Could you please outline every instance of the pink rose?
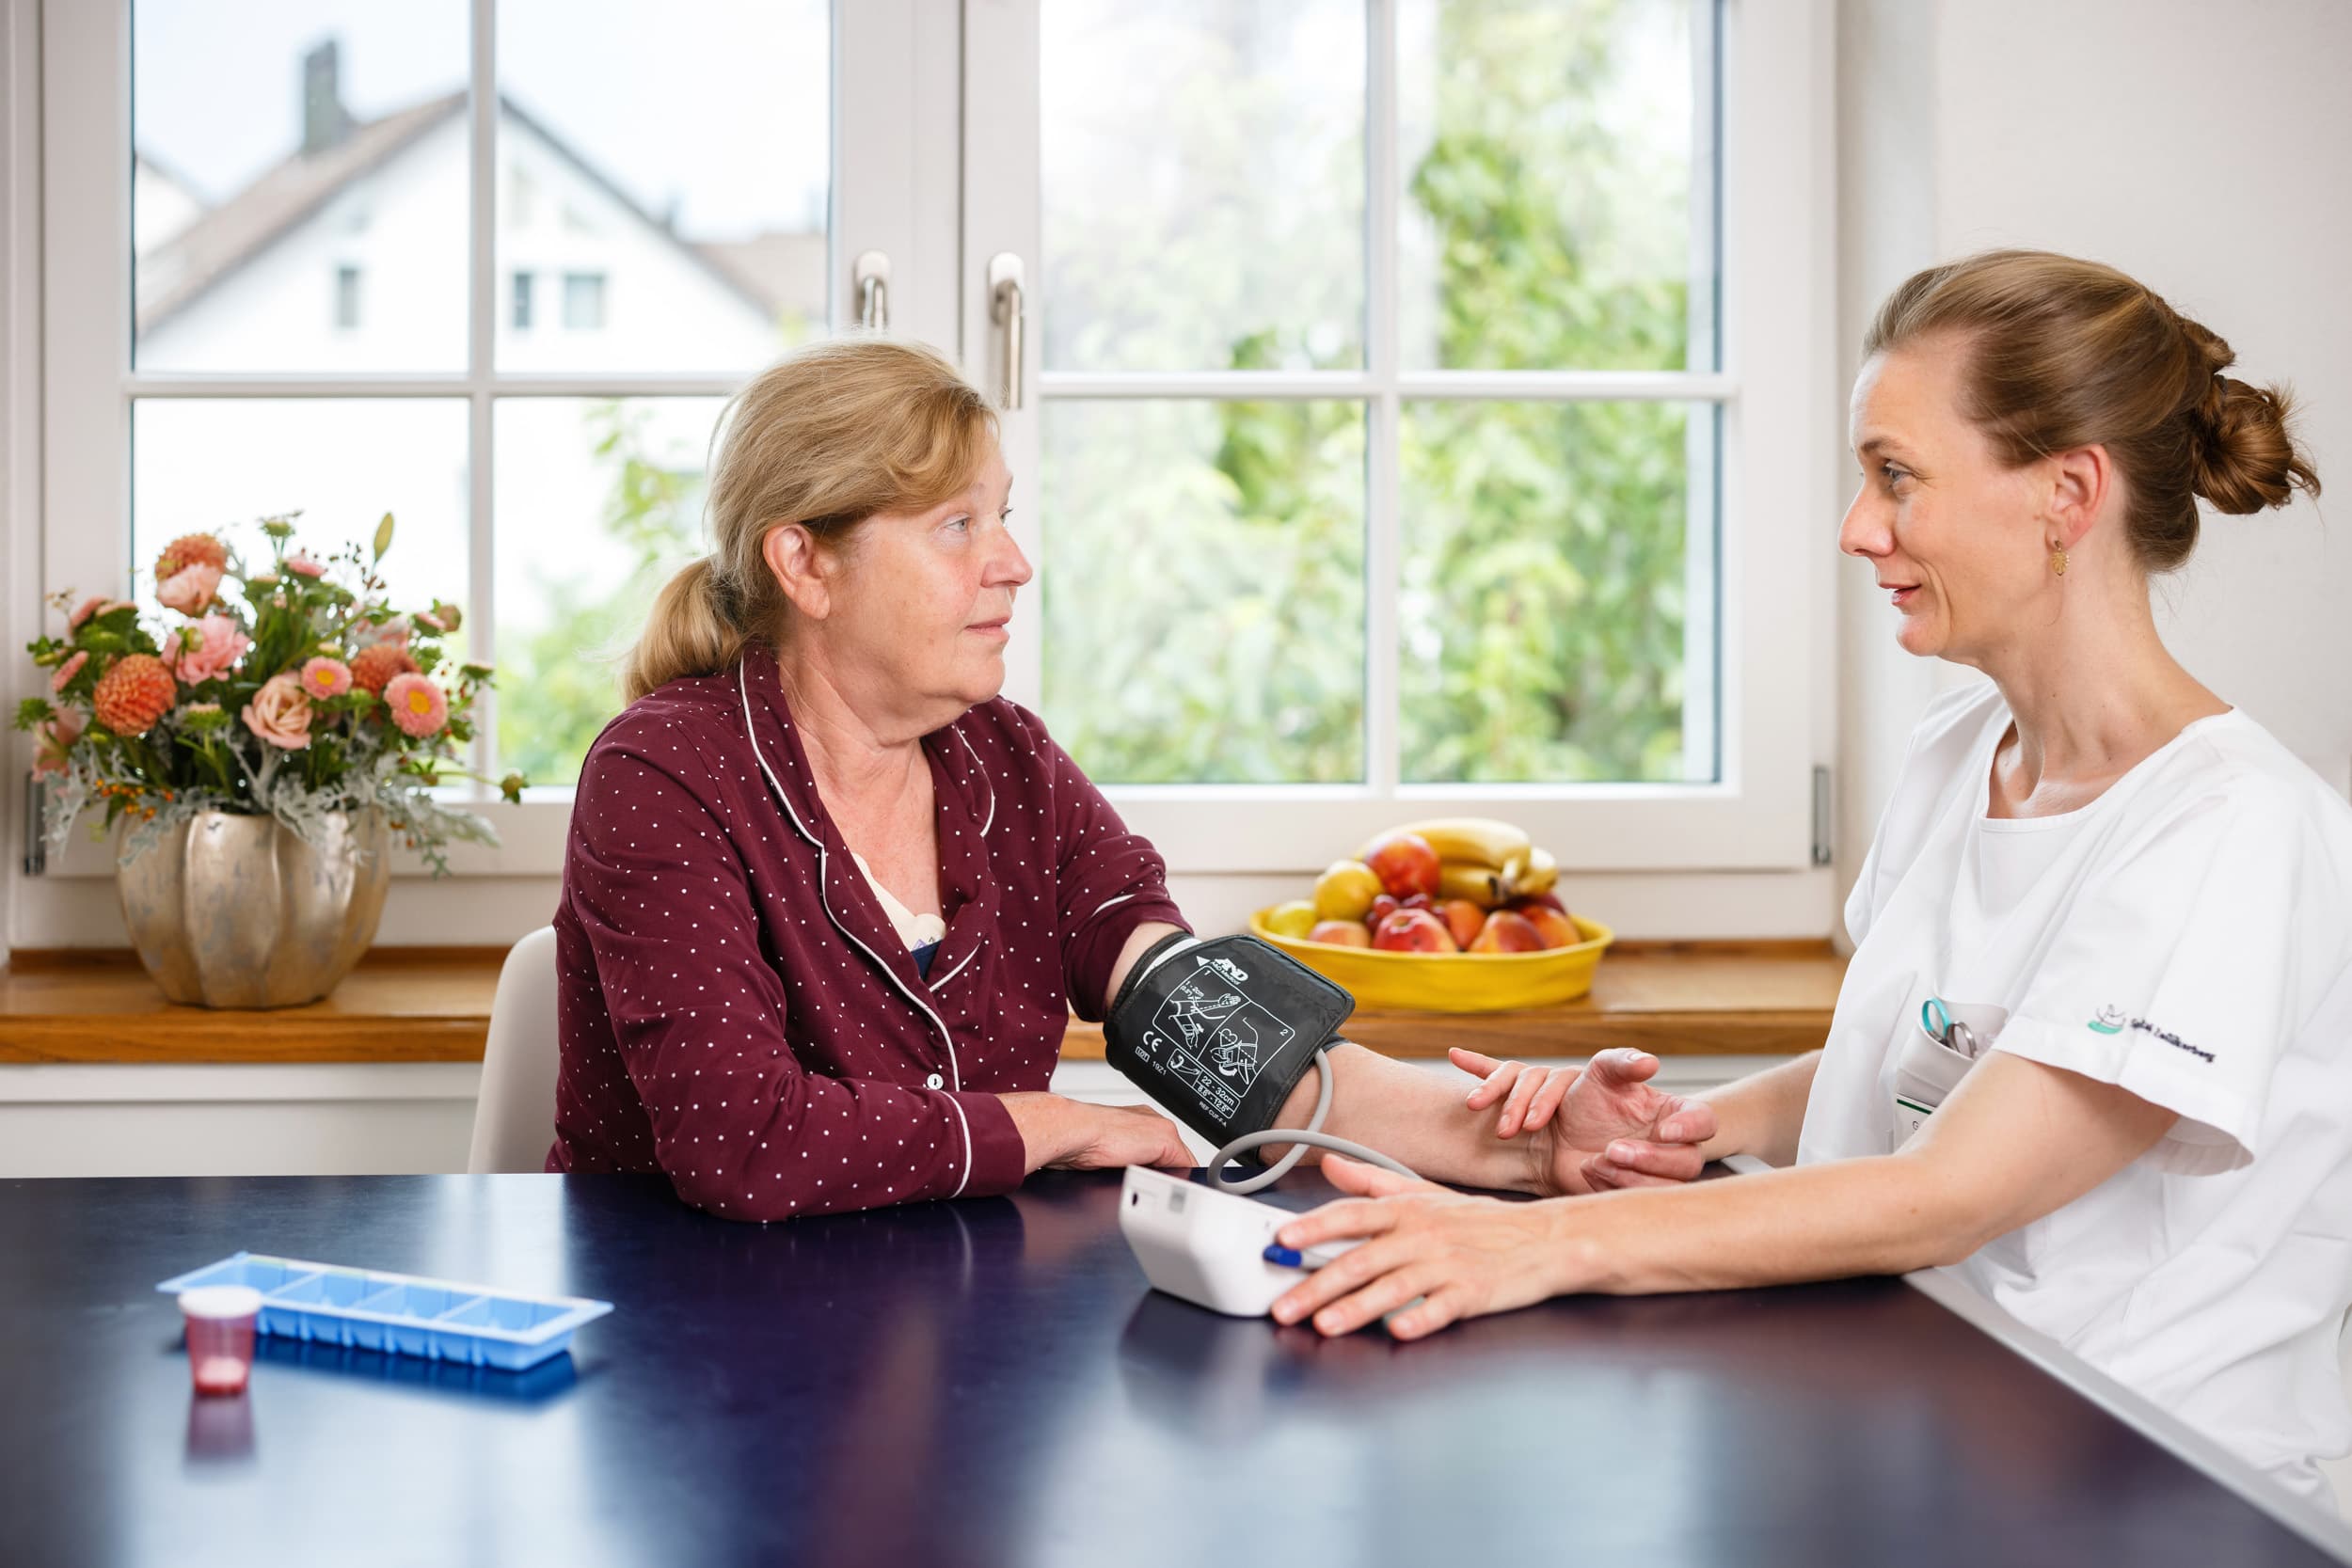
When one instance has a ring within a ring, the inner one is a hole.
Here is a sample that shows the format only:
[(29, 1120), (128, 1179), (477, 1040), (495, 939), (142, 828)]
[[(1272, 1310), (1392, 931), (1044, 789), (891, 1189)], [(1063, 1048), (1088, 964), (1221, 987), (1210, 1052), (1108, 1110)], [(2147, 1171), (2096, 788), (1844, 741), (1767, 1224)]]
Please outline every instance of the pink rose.
[(394, 723), (406, 735), (414, 738), (426, 738), (439, 732), (447, 720), (447, 699), (436, 683), (420, 673), (405, 673), (392, 676), (382, 692)]
[(311, 714), (310, 701), (294, 673), (282, 673), (269, 679), (244, 708), (242, 717), (248, 729), (264, 742), (287, 751), (307, 749)]
[(322, 577), (326, 569), (326, 564), (309, 556), (307, 552), (298, 552), (283, 562), (288, 570), (307, 578), (316, 578)]
[(163, 657), (167, 671), (183, 685), (194, 685), (226, 673), (252, 644), (232, 617), (209, 613), (167, 641)]
[(310, 659), (301, 667), (300, 683), (305, 692), (312, 698), (322, 699), (339, 696), (350, 690), (354, 682), (351, 669), (340, 660), (320, 655)]
[(53, 693), (62, 693), (66, 687), (87, 662), (89, 656), (87, 650), (77, 651), (53, 674), (52, 681)]
[(47, 774), (64, 775), (68, 770), (70, 750), (80, 736), (82, 726), (79, 717), (71, 711), (59, 711), (35, 726), (35, 760), (32, 771), (37, 776)]
[(96, 595), (87, 599), (72, 611), (69, 618), (69, 630), (77, 629), (108, 603), (104, 595)]
[(183, 567), (157, 586), (157, 596), (166, 608), (192, 616), (201, 614), (213, 602), (223, 575), (219, 567), (200, 562)]

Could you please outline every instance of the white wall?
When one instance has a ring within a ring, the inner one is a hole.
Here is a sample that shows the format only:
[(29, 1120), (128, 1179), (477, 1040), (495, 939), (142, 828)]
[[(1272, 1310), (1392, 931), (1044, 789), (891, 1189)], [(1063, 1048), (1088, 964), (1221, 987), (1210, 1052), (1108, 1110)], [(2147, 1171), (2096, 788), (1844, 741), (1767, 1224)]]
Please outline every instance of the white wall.
[[(2336, 494), (2352, 493), (2352, 308), (2342, 288), (2352, 248), (2352, 101), (2341, 88), (2344, 62), (2352, 59), (2352, 7), (2327, 0), (1842, 0), (1840, 10), (1842, 349), (1850, 378), (1869, 309), (1915, 267), (1980, 248), (2021, 245), (2083, 254), (2126, 270), (2233, 342), (2245, 379), (2291, 381), (2301, 395), (2303, 438)], [(2338, 787), (2352, 793), (2352, 541), (2329, 536), (2321, 506), (2300, 498), (2291, 509), (2247, 518), (2213, 517), (2190, 568), (2157, 586), (2159, 626), (2189, 670), (2264, 723)], [(1920, 665), (1894, 647), (1892, 615), (1860, 565), (1850, 565), (1842, 593), (1840, 887), (1854, 877), (1913, 716), (1951, 671)]]

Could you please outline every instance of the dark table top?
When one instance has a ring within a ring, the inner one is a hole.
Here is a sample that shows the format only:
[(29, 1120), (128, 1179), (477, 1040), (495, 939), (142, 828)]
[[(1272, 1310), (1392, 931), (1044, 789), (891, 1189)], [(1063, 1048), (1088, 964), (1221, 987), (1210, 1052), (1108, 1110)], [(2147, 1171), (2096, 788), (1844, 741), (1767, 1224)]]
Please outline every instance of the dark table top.
[[(749, 1227), (687, 1212), (659, 1180), (622, 1176), (0, 1181), (0, 1560), (14, 1563), (932, 1563), (1438, 1564), (1517, 1560), (1673, 1564), (2304, 1564), (2330, 1560), (2279, 1523), (1898, 1280), (1640, 1300), (1576, 1299), (1463, 1325), (1412, 1346), (1373, 1332), (1339, 1341), (1215, 1315), (1150, 1292), (1115, 1227), (1116, 1174), (1046, 1174), (1017, 1196)], [(154, 1283), (241, 1249), (616, 1302), (557, 1362), (520, 1376), (266, 1341), (246, 1397), (193, 1400), (175, 1310)], [(1291, 1179), (1284, 1201), (1301, 1208), (1326, 1192), (1314, 1177)]]

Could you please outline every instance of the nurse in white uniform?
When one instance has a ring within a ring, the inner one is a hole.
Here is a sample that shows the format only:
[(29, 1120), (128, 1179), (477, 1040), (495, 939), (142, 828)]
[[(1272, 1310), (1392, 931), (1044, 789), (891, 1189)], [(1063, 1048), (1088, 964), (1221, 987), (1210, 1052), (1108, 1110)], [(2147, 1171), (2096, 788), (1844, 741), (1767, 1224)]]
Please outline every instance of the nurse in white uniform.
[[(1519, 1205), (1460, 1197), (1359, 1164), (1327, 1161), (1332, 1180), (1373, 1200), (1331, 1204), (1285, 1229), (1288, 1245), (1370, 1237), (1278, 1302), (1276, 1316), (1343, 1333), (1387, 1315), (1402, 1338), (1558, 1293), (1740, 1287), (1946, 1265), (2009, 1311), (2309, 1497), (2323, 1493), (2313, 1459), (2352, 1449), (2336, 1341), (2352, 1292), (2352, 809), (2253, 721), (2174, 662), (2156, 635), (2148, 580), (2185, 562), (2199, 532), (2198, 497), (2222, 514), (2251, 514), (2319, 487), (2276, 392), (2226, 376), (2228, 345), (2111, 268), (2043, 253), (1984, 254), (1909, 279), (1878, 311), (1852, 399), (1851, 435), (1865, 478), (1839, 538), (1891, 594), (1904, 649), (1974, 667), (1990, 677), (1936, 700), (1921, 721), (1845, 917), (1857, 944), (1824, 1050), (1708, 1095), (1722, 1129), (1706, 1154), (1754, 1153), (1785, 1169), (1730, 1180)], [(1557, 1082), (1508, 1064), (1476, 1091), (1519, 1096), (1538, 1126)]]

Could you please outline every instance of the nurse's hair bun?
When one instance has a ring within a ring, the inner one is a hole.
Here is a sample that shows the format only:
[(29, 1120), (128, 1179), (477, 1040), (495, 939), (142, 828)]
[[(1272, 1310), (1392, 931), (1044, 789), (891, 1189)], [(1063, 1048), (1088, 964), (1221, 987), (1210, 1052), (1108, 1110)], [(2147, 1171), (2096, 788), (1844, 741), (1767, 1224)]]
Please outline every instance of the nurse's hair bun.
[(2171, 571), (2187, 562), (2199, 535), (2199, 497), (2227, 515), (2285, 505), (2295, 489), (2318, 494), (2317, 472), (2290, 432), (2288, 393), (2221, 375), (2235, 357), (2226, 341), (2137, 280), (2103, 263), (2047, 252), (2003, 249), (1979, 254), (1915, 274), (1883, 302), (1865, 339), (1866, 356), (1903, 351), (1947, 359), (1956, 365), (1961, 406), (2005, 463), (2020, 467), (2074, 449), (2103, 446), (2123, 482), (2125, 528), (2134, 562), (2145, 574)]
[(2192, 319), (2181, 318), (2181, 328), (2205, 372), (2190, 420), (2194, 450), (2191, 487), (2222, 514), (2244, 515), (2287, 504), (2296, 486), (2316, 495), (2320, 487), (2315, 472), (2290, 435), (2291, 394), (2282, 388), (2255, 386), (2220, 373), (2236, 359), (2227, 341)]

